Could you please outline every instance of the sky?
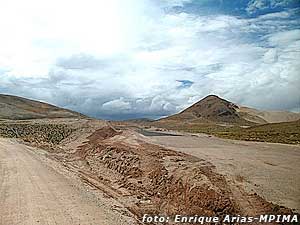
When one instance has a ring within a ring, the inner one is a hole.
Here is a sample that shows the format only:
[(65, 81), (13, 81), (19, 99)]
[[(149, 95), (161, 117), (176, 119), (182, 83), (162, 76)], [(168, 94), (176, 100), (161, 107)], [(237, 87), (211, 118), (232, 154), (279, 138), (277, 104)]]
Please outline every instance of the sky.
[(238, 104), (265, 110), (277, 110), (300, 111), (300, 0), (294, 0), (108, 0), (74, 0), (25, 0), (0, 0), (0, 93), (15, 95), (42, 101), (80, 112), (93, 117), (116, 120), (135, 118), (158, 118), (179, 112), (209, 94), (215, 94)]

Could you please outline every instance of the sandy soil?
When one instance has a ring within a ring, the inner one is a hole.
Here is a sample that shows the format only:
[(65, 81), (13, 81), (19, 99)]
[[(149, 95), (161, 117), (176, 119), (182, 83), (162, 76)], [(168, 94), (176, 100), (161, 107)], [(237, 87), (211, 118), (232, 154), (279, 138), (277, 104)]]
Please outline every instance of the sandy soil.
[[(260, 118), (265, 121), (269, 123), (270, 123), (289, 122), (299, 120), (300, 118), (300, 114), (298, 113), (291, 112), (285, 111), (262, 111), (255, 109), (247, 107), (240, 106), (240, 107), (238, 110), (238, 111), (250, 114), (251, 115)], [(259, 121), (255, 121), (259, 123), (261, 122)]]
[[(298, 198), (299, 174), (296, 168), (299, 168), (299, 147), (283, 145), (274, 145), (229, 141), (203, 135), (199, 136), (178, 133), (177, 136), (158, 136), (146, 137), (130, 128), (119, 130), (105, 122), (89, 120), (52, 121), (48, 123), (62, 123), (73, 128), (73, 132), (57, 144), (51, 142), (53, 134), (61, 134), (56, 130), (52, 130), (53, 126), (42, 121), (44, 129), (26, 123), (24, 126), (34, 130), (33, 134), (24, 132), (20, 139), (0, 139), (0, 225), (31, 224), (119, 224), (139, 224), (143, 214), (188, 215), (232, 215), (291, 214), (292, 210), (266, 201), (262, 196), (282, 205), (298, 209)], [(39, 134), (46, 136), (41, 143)], [(21, 135), (23, 127), (17, 133)]]
[[(57, 167), (51, 166), (51, 160), (47, 159), (36, 152), (32, 152), (32, 148), (18, 143), (10, 139), (0, 139), (0, 222), (1, 225), (15, 225), (20, 224), (24, 225), (45, 224), (50, 225), (55, 224), (64, 225), (77, 224), (86, 225), (99, 224), (103, 225), (108, 224), (135, 224), (131, 218), (124, 217), (117, 212), (111, 209), (112, 205), (105, 199), (95, 195), (85, 186), (62, 170), (58, 171)], [(121, 206), (118, 206), (119, 210)]]
[(217, 167), (217, 171), (228, 178), (236, 181), (248, 191), (257, 193), (268, 201), (300, 211), (300, 146), (279, 144), (248, 142), (243, 141), (223, 140), (218, 138), (205, 135), (189, 135), (185, 134), (182, 136), (150, 136), (146, 138), (150, 142), (161, 145), (168, 148), (190, 154), (213, 163)]

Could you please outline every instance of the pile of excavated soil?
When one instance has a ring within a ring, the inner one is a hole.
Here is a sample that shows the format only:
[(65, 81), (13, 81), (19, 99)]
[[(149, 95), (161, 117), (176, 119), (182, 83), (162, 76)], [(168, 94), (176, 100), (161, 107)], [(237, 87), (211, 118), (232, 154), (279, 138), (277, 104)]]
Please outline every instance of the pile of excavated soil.
[(69, 161), (76, 168), (83, 179), (106, 193), (108, 197), (115, 198), (128, 208), (138, 219), (144, 214), (158, 214), (173, 215), (177, 214), (186, 215), (192, 215), (223, 216), (227, 214), (234, 215), (250, 215), (254, 216), (267, 213), (276, 214), (291, 214), (291, 210), (272, 204), (255, 194), (249, 194), (235, 187), (228, 183), (223, 175), (217, 173), (215, 167), (208, 162), (199, 158), (144, 142), (129, 132), (125, 131), (121, 132), (107, 126), (94, 132), (82, 146), (80, 146), (74, 155), (70, 155)]

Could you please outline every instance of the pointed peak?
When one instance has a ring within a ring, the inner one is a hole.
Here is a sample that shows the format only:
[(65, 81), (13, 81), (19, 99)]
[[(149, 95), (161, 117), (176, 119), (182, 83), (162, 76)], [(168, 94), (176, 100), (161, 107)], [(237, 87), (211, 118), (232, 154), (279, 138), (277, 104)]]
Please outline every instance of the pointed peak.
[(196, 103), (195, 104), (195, 105), (202, 104), (206, 102), (222, 103), (226, 104), (230, 104), (234, 105), (234, 103), (230, 102), (227, 100), (220, 97), (216, 95), (210, 94), (212, 95), (209, 95), (201, 99), (201, 100)]

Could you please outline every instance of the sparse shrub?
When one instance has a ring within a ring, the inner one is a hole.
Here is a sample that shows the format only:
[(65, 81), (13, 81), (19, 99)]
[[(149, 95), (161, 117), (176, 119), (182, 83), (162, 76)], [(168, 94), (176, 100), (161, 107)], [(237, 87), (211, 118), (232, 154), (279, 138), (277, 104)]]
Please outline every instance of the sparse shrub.
[(74, 130), (68, 126), (63, 124), (41, 124), (35, 123), (37, 124), (17, 123), (4, 123), (0, 125), (0, 136), (8, 138), (20, 138), (27, 142), (44, 143), (54, 144), (58, 144), (64, 139), (70, 135)]

